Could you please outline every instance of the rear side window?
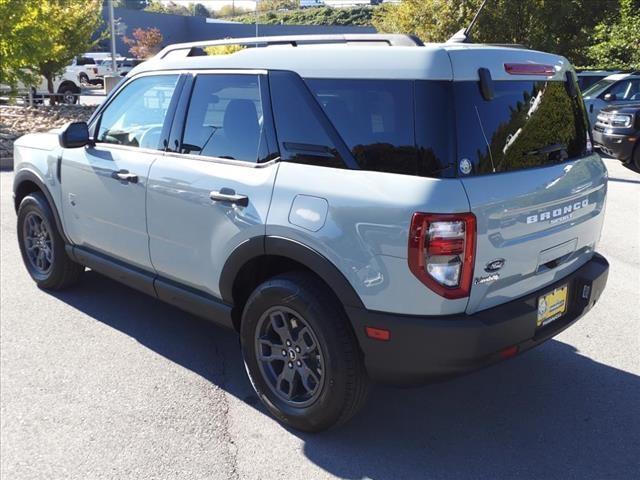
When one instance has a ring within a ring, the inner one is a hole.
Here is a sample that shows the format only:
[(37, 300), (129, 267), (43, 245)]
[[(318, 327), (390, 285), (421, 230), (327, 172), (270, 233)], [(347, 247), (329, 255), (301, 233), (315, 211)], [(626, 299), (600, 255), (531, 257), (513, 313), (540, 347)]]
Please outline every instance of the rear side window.
[(285, 161), (336, 168), (344, 168), (346, 164), (345, 159), (340, 150), (344, 148), (335, 137), (319, 106), (300, 77), (291, 72), (281, 71), (272, 71), (269, 76), (271, 96), (273, 104), (273, 115), (276, 126), (281, 159)]
[(196, 77), (188, 110), (180, 153), (254, 162), (267, 150), (264, 132), (264, 118), (262, 105), (260, 80), (258, 75), (226, 74), (204, 74)]
[(458, 139), (458, 157), (460, 162), (468, 160), (472, 169), (468, 174), (482, 174), (509, 171), (547, 165), (582, 156), (586, 153), (588, 126), (583, 104), (580, 96), (573, 98), (567, 93), (564, 82), (556, 81), (500, 81), (494, 83), (495, 97), (489, 101), (483, 99), (477, 82), (457, 82), (453, 83)]
[(76, 60), (76, 64), (80, 66), (85, 65), (91, 65), (96, 64), (96, 60), (90, 57), (77, 57)]
[(448, 106), (450, 92), (447, 82), (399, 80), (340, 79), (306, 79), (308, 84), (328, 117), (334, 125), (362, 169), (403, 174), (440, 177), (451, 164), (452, 142), (451, 115)]

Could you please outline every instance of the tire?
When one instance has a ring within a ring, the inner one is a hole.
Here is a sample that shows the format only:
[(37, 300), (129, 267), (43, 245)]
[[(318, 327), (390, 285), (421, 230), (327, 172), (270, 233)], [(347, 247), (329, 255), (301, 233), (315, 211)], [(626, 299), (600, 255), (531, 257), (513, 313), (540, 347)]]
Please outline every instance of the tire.
[(633, 159), (632, 161), (634, 169), (635, 167), (636, 172), (640, 173), (640, 145), (636, 145), (633, 152)]
[(256, 394), (271, 413), (285, 425), (307, 432), (318, 432), (344, 423), (356, 414), (366, 399), (370, 384), (356, 339), (340, 304), (324, 284), (311, 275), (299, 271), (276, 276), (258, 286), (248, 300), (243, 311), (241, 327), (241, 343), (245, 366)]
[(66, 104), (75, 104), (79, 101), (76, 95), (76, 91), (69, 88), (66, 88), (60, 92), (60, 102)]
[(77, 283), (85, 267), (72, 261), (65, 252), (65, 242), (57, 228), (51, 208), (43, 194), (39, 192), (35, 192), (26, 196), (21, 202), (18, 211), (17, 226), (19, 245), (23, 261), (30, 275), (40, 288), (52, 290), (60, 290)]

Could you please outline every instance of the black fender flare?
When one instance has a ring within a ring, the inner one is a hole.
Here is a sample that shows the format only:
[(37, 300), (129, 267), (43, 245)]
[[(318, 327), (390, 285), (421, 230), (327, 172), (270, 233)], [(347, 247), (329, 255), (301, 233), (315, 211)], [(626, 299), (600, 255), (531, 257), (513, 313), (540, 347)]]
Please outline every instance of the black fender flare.
[(15, 174), (13, 183), (14, 205), (16, 212), (18, 211), (19, 205), (17, 201), (16, 193), (20, 187), (21, 184), (27, 181), (35, 184), (44, 195), (51, 208), (53, 214), (57, 229), (66, 244), (72, 244), (64, 232), (63, 226), (57, 207), (49, 190), (45, 184), (36, 174), (29, 170), (21, 170)]
[(229, 304), (233, 304), (233, 284), (242, 267), (251, 260), (264, 255), (284, 257), (302, 264), (321, 278), (333, 291), (344, 306), (359, 308), (365, 308), (363, 303), (353, 287), (339, 269), (325, 257), (315, 250), (297, 241), (283, 237), (271, 236), (260, 236), (251, 238), (238, 246), (228, 258), (221, 272), (219, 288), (222, 299)]

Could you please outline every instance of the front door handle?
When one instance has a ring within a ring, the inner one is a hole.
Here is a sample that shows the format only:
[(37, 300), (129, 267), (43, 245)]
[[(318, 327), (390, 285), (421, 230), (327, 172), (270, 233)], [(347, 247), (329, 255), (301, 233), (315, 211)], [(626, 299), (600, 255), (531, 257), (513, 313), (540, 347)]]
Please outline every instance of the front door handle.
[(118, 170), (120, 171), (116, 171), (112, 172), (111, 177), (120, 181), (122, 181), (132, 183), (138, 183), (138, 176), (129, 172), (128, 170)]
[(247, 195), (237, 194), (233, 189), (227, 188), (223, 188), (219, 191), (211, 191), (209, 195), (210, 199), (216, 202), (223, 202), (237, 205), (247, 207), (249, 203), (249, 199)]

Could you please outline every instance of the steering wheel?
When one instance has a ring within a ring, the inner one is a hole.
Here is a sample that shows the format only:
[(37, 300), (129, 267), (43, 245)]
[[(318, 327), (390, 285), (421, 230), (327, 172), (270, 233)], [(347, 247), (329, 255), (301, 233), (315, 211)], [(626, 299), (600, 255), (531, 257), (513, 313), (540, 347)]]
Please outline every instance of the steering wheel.
[[(162, 128), (161, 126), (156, 126), (150, 128), (144, 132), (140, 138), (139, 143), (139, 148), (150, 148), (154, 149), (157, 148), (157, 142), (159, 141)], [(150, 145), (154, 142), (155, 140), (155, 145)]]

